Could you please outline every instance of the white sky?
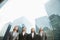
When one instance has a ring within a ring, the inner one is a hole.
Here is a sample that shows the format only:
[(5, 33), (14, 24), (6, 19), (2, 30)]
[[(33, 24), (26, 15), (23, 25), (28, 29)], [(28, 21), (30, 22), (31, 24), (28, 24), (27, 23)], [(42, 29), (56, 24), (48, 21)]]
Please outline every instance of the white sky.
[(31, 25), (32, 23), (34, 27), (35, 23), (35, 19), (39, 17), (48, 16), (46, 12), (44, 6), (46, 2), (47, 4), (48, 0), (8, 0), (6, 4), (0, 9), (0, 30), (3, 28), (4, 24), (5, 24), (11, 21), (12, 22), (16, 19), (23, 16), (27, 18), (31, 23)]

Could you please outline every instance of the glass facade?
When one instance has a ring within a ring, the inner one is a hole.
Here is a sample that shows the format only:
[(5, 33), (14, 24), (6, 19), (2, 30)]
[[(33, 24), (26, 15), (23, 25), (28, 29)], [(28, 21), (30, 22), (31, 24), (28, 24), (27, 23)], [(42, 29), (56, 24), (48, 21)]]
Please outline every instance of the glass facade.
[(45, 31), (47, 36), (47, 40), (53, 40), (54, 38), (53, 39), (54, 34), (53, 36), (53, 31), (51, 25), (48, 17), (44, 16), (45, 17), (37, 18), (36, 21), (36, 32), (38, 32), (40, 27), (42, 27), (44, 31)]
[(54, 36), (54, 40), (60, 40), (60, 35), (59, 37), (60, 33), (60, 16), (56, 15), (52, 14), (54, 15), (52, 15), (49, 17), (51, 21), (51, 24), (53, 28)]
[(0, 9), (5, 3), (9, 0), (0, 0)]
[(11, 25), (9, 24), (5, 34), (3, 38), (3, 40), (7, 40), (7, 37), (9, 32), (11, 28)]

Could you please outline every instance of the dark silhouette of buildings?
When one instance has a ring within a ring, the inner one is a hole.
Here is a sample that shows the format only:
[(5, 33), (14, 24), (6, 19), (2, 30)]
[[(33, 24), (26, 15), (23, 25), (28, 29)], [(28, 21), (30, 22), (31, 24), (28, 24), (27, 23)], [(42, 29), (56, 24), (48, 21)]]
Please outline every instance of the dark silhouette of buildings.
[(1, 3), (5, 0), (0, 0), (0, 4)]
[(5, 34), (3, 38), (3, 40), (7, 40), (7, 36), (11, 28), (11, 25), (9, 24)]

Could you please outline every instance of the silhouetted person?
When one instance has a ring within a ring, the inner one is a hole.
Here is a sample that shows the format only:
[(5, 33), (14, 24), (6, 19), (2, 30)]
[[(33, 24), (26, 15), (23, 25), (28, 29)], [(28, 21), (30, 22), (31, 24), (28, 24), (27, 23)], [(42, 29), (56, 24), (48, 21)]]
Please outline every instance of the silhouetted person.
[(19, 36), (18, 30), (18, 26), (15, 26), (12, 32), (9, 32), (7, 39), (8, 40), (18, 40), (18, 34)]
[(27, 40), (27, 38), (26, 27), (23, 27), (22, 30), (21, 34), (19, 34), (19, 40)]
[(33, 28), (31, 28), (31, 32), (28, 36), (28, 40), (36, 40), (37, 38), (35, 31), (35, 29)]
[(46, 33), (42, 30), (44, 29), (40, 28), (39, 33), (40, 38), (39, 36), (40, 40), (47, 40), (47, 38)]

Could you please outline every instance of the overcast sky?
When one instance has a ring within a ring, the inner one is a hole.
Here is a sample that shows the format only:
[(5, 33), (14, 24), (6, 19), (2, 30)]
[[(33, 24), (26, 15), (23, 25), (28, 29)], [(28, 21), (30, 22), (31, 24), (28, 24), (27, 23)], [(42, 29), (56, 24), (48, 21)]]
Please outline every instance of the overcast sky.
[(23, 16), (27, 18), (31, 23), (34, 27), (35, 23), (35, 19), (39, 17), (48, 16), (45, 10), (45, 4), (49, 1), (47, 0), (8, 0), (6, 4), (0, 9), (0, 31), (2, 29), (5, 24), (9, 22), (13, 22), (14, 20)]

